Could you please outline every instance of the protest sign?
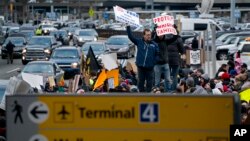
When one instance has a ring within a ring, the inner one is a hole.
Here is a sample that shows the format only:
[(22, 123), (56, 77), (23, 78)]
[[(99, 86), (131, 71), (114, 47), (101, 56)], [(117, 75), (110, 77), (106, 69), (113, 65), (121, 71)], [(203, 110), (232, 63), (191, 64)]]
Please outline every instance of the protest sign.
[(195, 50), (190, 50), (190, 64), (197, 65), (197, 64), (201, 64), (201, 51), (199, 50), (193, 51)]
[(135, 27), (139, 27), (140, 26), (139, 15), (136, 13), (132, 11), (129, 11), (123, 8), (118, 6), (115, 6), (113, 7), (115, 15), (115, 20), (120, 22), (129, 24), (130, 25)]
[(6, 109), (5, 104), (6, 106), (6, 96), (10, 95), (23, 94), (27, 94), (29, 93), (31, 89), (30, 90), (30, 85), (25, 81), (21, 80), (14, 76), (15, 77), (11, 77), (6, 87), (6, 89), (1, 101), (0, 105), (0, 109), (6, 110), (4, 109)]
[(36, 89), (41, 90), (41, 86), (43, 86), (43, 78), (44, 80), (43, 76), (35, 75), (34, 74), (22, 73), (22, 76), (23, 80), (30, 84), (31, 87), (34, 88), (38, 88)]
[(160, 16), (155, 18), (153, 18), (154, 25), (155, 24), (157, 25), (156, 32), (158, 36), (164, 35), (167, 34), (172, 34), (177, 35), (177, 32), (175, 28), (173, 27), (174, 23), (174, 18), (173, 16), (165, 15), (164, 16)]
[(55, 81), (53, 76), (49, 76), (51, 77), (48, 77), (48, 79), (50, 87), (52, 87), (56, 86)]
[(102, 55), (102, 62), (104, 65), (105, 69), (107, 69), (108, 71), (112, 71), (110, 70), (118, 68), (117, 61), (117, 54), (116, 53), (112, 53), (110, 54), (106, 54)]

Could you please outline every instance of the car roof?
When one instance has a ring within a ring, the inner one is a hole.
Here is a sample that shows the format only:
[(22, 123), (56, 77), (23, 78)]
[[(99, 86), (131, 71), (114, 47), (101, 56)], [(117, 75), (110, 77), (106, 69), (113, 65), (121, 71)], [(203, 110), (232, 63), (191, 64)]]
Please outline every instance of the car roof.
[(73, 46), (64, 46), (62, 47), (54, 49), (57, 50), (71, 50), (73, 49), (77, 50), (77, 48)]
[(33, 61), (31, 62), (27, 63), (29, 64), (54, 64), (54, 62), (50, 61)]
[(113, 37), (117, 37), (116, 38), (118, 37), (127, 38), (129, 37), (126, 35), (114, 35), (109, 38)]
[(34, 36), (31, 38), (53, 38), (55, 36)]
[(104, 42), (100, 41), (93, 41), (89, 42), (84, 43), (86, 44), (104, 44)]

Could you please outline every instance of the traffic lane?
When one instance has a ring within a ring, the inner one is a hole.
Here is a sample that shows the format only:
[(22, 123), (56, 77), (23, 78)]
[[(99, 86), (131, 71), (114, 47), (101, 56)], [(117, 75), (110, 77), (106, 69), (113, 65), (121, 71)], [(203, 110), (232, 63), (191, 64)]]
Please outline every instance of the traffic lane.
[(23, 69), (25, 67), (22, 64), (21, 59), (15, 59), (13, 60), (13, 64), (7, 64), (7, 60), (5, 59), (0, 59), (0, 79), (5, 79), (7, 80), (11, 78), (9, 77), (15, 76), (19, 75), (18, 74), (17, 70), (19, 69)]

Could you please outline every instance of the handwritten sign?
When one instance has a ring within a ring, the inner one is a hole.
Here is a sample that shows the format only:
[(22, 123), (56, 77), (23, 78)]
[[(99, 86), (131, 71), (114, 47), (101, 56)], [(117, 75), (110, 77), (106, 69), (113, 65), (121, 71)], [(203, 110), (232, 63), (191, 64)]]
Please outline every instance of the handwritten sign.
[(115, 6), (113, 7), (115, 15), (115, 20), (123, 23), (127, 23), (132, 26), (137, 27), (139, 27), (140, 26), (139, 15), (136, 13), (132, 11), (129, 11), (123, 8), (118, 6)]
[(177, 32), (175, 28), (173, 27), (174, 23), (174, 18), (173, 16), (165, 15), (163, 16), (161, 16), (154, 18), (153, 19), (154, 24), (157, 24), (157, 27), (156, 32), (158, 36), (164, 35), (167, 34), (172, 34), (177, 35)]
[(201, 64), (201, 51), (199, 50), (195, 50), (197, 51), (190, 50), (190, 64), (195, 64), (193, 65), (197, 64)]

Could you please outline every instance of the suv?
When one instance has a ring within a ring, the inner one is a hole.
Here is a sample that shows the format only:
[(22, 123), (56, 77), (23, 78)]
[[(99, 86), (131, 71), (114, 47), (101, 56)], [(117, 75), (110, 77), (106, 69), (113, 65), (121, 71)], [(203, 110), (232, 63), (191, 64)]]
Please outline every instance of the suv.
[(53, 49), (58, 47), (61, 46), (61, 43), (56, 41), (56, 39), (52, 36), (33, 36), (29, 41), (27, 45), (25, 47), (22, 52), (22, 62), (25, 66), (29, 61), (40, 60), (49, 60), (51, 53)]
[(247, 64), (248, 68), (249, 71), (250, 69), (250, 42), (242, 42), (239, 46), (237, 54), (236, 53), (235, 58), (241, 58), (242, 62)]
[(50, 61), (56, 62), (58, 66), (65, 71), (65, 77), (72, 77), (77, 74), (80, 74), (80, 67), (81, 57), (81, 53), (79, 49), (73, 46), (66, 46), (64, 47), (56, 48), (53, 52), (51, 56)]
[(98, 34), (95, 29), (82, 29), (80, 30), (76, 30), (74, 35), (73, 38), (73, 44), (78, 46), (82, 46), (84, 43), (93, 41), (97, 41), (98, 37)]
[(217, 60), (228, 60), (229, 58), (228, 56), (229, 52), (235, 49), (237, 50), (238, 47), (236, 46), (238, 46), (240, 42), (244, 41), (247, 36), (240, 36), (238, 37), (232, 37), (227, 40), (227, 42), (226, 40), (224, 44), (216, 47), (216, 56)]

